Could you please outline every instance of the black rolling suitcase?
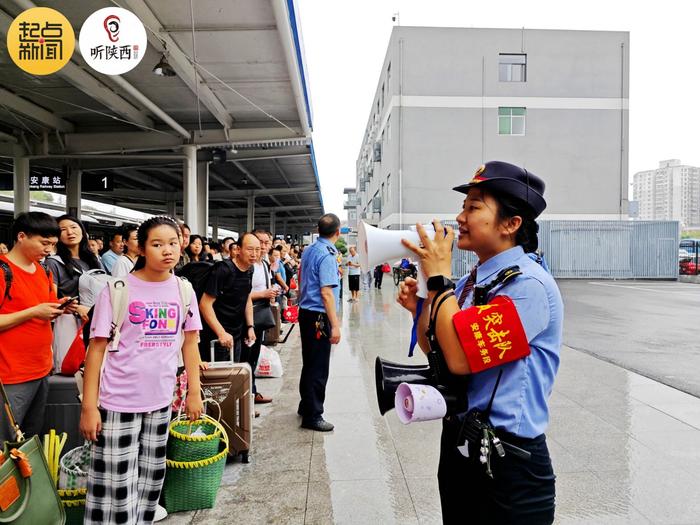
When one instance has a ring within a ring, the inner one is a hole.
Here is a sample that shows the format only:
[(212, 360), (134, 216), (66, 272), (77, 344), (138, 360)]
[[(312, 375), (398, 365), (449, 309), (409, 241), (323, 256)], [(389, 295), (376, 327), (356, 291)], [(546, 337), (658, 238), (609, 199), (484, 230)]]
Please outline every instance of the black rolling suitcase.
[(79, 393), (75, 377), (57, 375), (49, 376), (49, 390), (43, 429), (40, 435), (48, 434), (50, 429), (55, 429), (58, 434), (66, 431), (68, 438), (63, 450), (68, 451), (80, 446), (84, 443), (84, 438), (80, 435), (79, 428), (81, 409), (81, 404), (78, 397)]

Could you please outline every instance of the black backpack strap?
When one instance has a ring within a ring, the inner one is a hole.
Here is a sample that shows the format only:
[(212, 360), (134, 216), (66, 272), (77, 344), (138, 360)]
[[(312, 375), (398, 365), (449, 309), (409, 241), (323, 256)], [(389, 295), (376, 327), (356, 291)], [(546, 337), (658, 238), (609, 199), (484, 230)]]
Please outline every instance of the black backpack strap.
[(262, 259), (261, 261), (265, 270), (265, 272), (266, 288), (270, 288), (271, 284), (272, 273), (271, 270), (271, 266), (266, 260)]
[[(0, 301), (0, 307), (3, 305), (6, 299), (12, 300), (10, 290), (13, 280), (13, 276), (12, 269), (6, 261), (0, 260), (0, 268), (3, 273), (5, 284), (5, 289), (2, 301)], [(47, 277), (49, 285), (49, 294), (52, 290), (52, 286), (53, 282), (52, 280), (50, 271), (43, 261), (39, 263), (43, 269)]]
[(233, 287), (237, 274), (235, 270), (236, 269), (235, 264), (232, 259), (229, 258), (224, 260), (215, 262), (213, 267), (212, 265), (212, 272), (217, 265), (221, 265), (225, 266), (228, 270), (231, 276), (229, 289)]
[(12, 300), (10, 293), (10, 289), (12, 284), (13, 278), (13, 274), (11, 269), (8, 263), (0, 259), (0, 267), (3, 273), (5, 284), (5, 288), (4, 295), (0, 304), (0, 308), (4, 303), (6, 299)]
[(40, 264), (44, 271), (48, 279), (49, 278), (52, 277), (51, 276), (49, 268), (48, 268), (44, 262), (40, 262)]

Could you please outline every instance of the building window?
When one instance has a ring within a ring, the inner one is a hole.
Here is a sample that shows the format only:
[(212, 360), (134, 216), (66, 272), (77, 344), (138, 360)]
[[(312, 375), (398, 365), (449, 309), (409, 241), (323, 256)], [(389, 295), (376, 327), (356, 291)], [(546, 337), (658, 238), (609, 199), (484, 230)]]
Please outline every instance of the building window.
[(387, 93), (389, 90), (391, 75), (391, 63), (389, 63), (387, 68), (386, 77)]
[(389, 174), (387, 175), (386, 184), (386, 200), (387, 204), (390, 200), (391, 196), (391, 175)]
[(387, 118), (386, 128), (388, 141), (389, 140), (391, 140), (391, 119), (390, 114)]
[(498, 133), (501, 135), (525, 135), (525, 126), (526, 108), (520, 107), (498, 107)]
[(499, 54), (499, 81), (504, 82), (526, 82), (527, 54)]
[(371, 203), (371, 212), (381, 214), (381, 197), (379, 193), (379, 189), (375, 193)]

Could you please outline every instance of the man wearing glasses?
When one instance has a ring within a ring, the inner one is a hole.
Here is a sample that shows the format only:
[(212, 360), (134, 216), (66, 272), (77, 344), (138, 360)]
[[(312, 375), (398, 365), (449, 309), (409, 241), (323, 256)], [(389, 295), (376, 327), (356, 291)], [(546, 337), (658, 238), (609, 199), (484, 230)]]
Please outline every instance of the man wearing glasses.
[[(233, 348), (235, 361), (241, 361), (242, 342), (249, 346), (255, 343), (256, 336), (253, 324), (253, 310), (251, 297), (253, 266), (260, 256), (260, 243), (257, 237), (251, 233), (243, 233), (235, 244), (231, 244), (231, 258), (214, 265), (209, 275), (199, 304), (201, 315), (204, 321), (200, 337), (200, 354), (203, 361), (210, 361), (210, 345), (212, 340), (218, 340), (221, 346), (229, 349)], [(230, 359), (227, 355), (218, 359)]]

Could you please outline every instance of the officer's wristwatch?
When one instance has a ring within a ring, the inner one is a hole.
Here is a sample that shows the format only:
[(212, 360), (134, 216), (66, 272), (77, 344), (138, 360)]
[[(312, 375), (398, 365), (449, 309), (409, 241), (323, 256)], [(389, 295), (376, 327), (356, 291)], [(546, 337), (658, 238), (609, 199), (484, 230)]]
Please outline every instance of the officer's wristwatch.
[(451, 279), (443, 275), (439, 275), (428, 278), (427, 283), (427, 287), (428, 291), (435, 292), (441, 292), (447, 289), (454, 289), (455, 285)]

